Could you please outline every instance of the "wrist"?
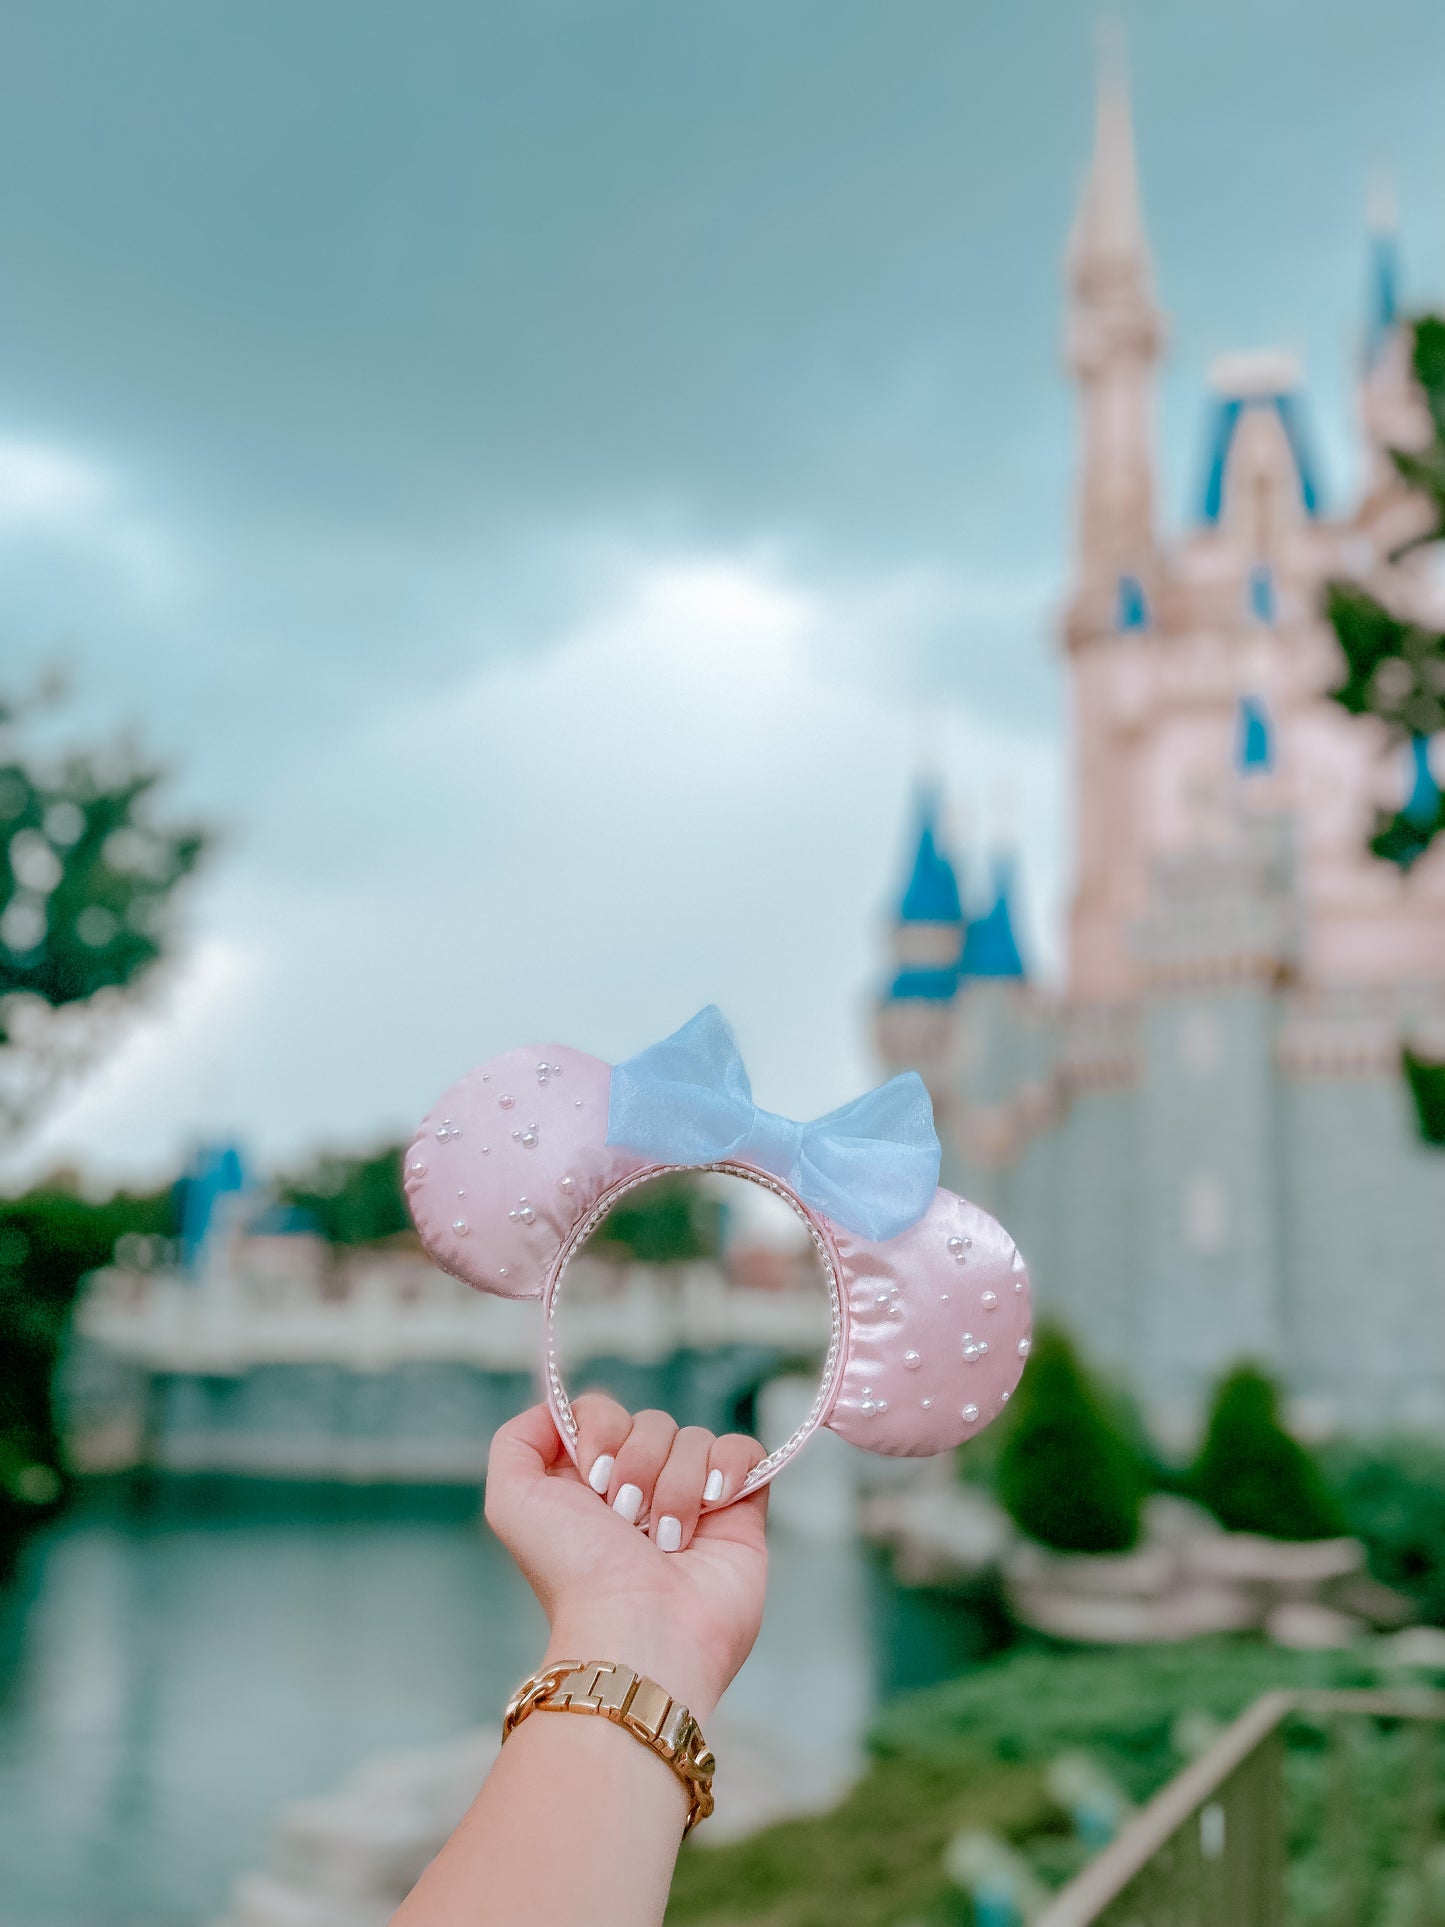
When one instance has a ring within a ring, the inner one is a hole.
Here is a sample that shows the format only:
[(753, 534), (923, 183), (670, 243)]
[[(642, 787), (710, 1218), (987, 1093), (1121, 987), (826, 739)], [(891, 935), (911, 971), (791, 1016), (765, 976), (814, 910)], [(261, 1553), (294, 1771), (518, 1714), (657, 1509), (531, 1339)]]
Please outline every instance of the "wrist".
[(672, 1699), (683, 1705), (701, 1725), (714, 1711), (726, 1683), (690, 1642), (672, 1637), (665, 1628), (649, 1627), (632, 1619), (585, 1610), (573, 1615), (559, 1615), (553, 1624), (542, 1666), (562, 1661), (606, 1660), (624, 1666), (660, 1685)]

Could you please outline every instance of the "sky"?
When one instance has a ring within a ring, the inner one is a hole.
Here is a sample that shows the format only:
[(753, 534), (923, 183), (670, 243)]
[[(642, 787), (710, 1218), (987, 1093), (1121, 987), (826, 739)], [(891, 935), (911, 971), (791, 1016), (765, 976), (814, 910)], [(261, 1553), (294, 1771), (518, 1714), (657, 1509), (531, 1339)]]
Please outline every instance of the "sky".
[[(1091, 135), (1096, 8), (1069, 0), (728, 0), (482, 4), (475, 0), (251, 0), (245, 8), (197, 8), (188, 0), (9, 0), (0, 27), (0, 675), (12, 690), (63, 664), (75, 691), (59, 726), (77, 740), (130, 730), (171, 770), (165, 809), (214, 826), (213, 856), (178, 910), (176, 951), (106, 1055), (0, 1169), (12, 1181), (64, 1160), (108, 1181), (164, 1178), (198, 1137), (237, 1137), (264, 1167), (401, 1137), (447, 1082), (495, 1050), (552, 1040), (622, 1057), (715, 1000), (735, 1022), (761, 1103), (807, 1117), (877, 1080), (870, 1029), (921, 776), (942, 777), (970, 891), (985, 893), (989, 849), (1017, 852), (1021, 934), (1033, 968), (1056, 976), (1069, 866), (1068, 745), (1056, 617), (1068, 583), (1075, 402), (1061, 361), (1062, 251)], [(1348, 498), (1370, 176), (1387, 169), (1400, 199), (1407, 299), (1445, 298), (1445, 11), (1433, 0), (1159, 0), (1124, 9), (1145, 209), (1171, 341), (1161, 387), (1161, 498), (1170, 524), (1186, 523), (1202, 457), (1205, 368), (1223, 350), (1282, 345), (1302, 355), (1328, 495)]]

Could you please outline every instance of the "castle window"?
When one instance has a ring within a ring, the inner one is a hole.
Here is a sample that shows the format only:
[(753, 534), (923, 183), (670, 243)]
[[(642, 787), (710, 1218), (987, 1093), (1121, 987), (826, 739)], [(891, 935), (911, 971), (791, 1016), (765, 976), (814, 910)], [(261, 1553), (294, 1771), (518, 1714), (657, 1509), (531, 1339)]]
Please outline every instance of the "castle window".
[(1259, 564), (1252, 568), (1249, 575), (1247, 589), (1248, 612), (1258, 621), (1265, 624), (1274, 624), (1277, 613), (1277, 603), (1273, 572), (1268, 564)]
[(1149, 610), (1143, 586), (1136, 576), (1125, 574), (1118, 578), (1116, 612), (1116, 628), (1121, 633), (1146, 630), (1149, 625)]
[(1213, 1254), (1222, 1250), (1226, 1242), (1228, 1226), (1228, 1206), (1226, 1190), (1222, 1179), (1214, 1172), (1196, 1172), (1186, 1182), (1182, 1206), (1182, 1237), (1187, 1248), (1203, 1254)]
[(1267, 774), (1274, 768), (1275, 754), (1274, 735), (1267, 708), (1262, 698), (1245, 694), (1238, 702), (1235, 753), (1235, 767), (1244, 775)]

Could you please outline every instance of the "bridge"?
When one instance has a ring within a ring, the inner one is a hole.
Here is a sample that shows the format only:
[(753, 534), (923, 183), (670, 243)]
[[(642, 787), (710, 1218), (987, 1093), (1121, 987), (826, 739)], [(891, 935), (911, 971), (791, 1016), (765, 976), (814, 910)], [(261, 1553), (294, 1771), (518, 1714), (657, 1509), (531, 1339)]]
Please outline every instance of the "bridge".
[[(358, 1252), (339, 1266), (318, 1240), (250, 1237), (229, 1241), (211, 1254), (202, 1271), (119, 1263), (93, 1274), (79, 1306), (61, 1384), (72, 1454), (82, 1470), (155, 1468), (363, 1480), (480, 1482), (492, 1431), (536, 1394), (540, 1339), (538, 1306), (478, 1295), (411, 1252)], [(777, 1373), (822, 1358), (829, 1317), (822, 1286), (806, 1265), (785, 1269), (775, 1289), (740, 1289), (717, 1264), (616, 1266), (584, 1255), (569, 1269), (567, 1310), (561, 1324), (570, 1387), (605, 1386), (632, 1408), (661, 1405), (685, 1423), (753, 1431), (758, 1392)]]

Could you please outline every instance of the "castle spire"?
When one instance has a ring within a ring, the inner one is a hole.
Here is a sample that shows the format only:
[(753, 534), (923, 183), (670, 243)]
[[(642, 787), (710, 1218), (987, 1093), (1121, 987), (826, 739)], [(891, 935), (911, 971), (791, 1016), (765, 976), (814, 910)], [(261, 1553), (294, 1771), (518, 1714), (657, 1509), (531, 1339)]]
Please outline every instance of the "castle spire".
[(1083, 441), (1079, 507), (1080, 601), (1111, 619), (1125, 584), (1132, 604), (1147, 592), (1154, 541), (1153, 494), (1153, 372), (1163, 345), (1162, 321), (1154, 301), (1152, 268), (1140, 203), (1128, 91), (1121, 38), (1113, 32), (1101, 46), (1094, 149), (1068, 248), (1068, 359), (1081, 388)]
[(1367, 222), (1369, 241), (1369, 280), (1365, 354), (1366, 368), (1374, 367), (1400, 320), (1400, 266), (1398, 213), (1392, 183), (1383, 174), (1373, 181), (1369, 196)]
[[(1415, 381), (1412, 362), (1413, 337), (1402, 299), (1403, 272), (1395, 194), (1387, 176), (1377, 173), (1371, 184), (1368, 203), (1368, 278), (1359, 403), (1368, 462), (1361, 518), (1375, 526), (1385, 548), (1412, 532), (1409, 496), (1402, 486), (1391, 450), (1418, 450), (1428, 445), (1432, 431), (1429, 415)], [(1382, 533), (1378, 520), (1387, 514), (1391, 527)]]
[(1097, 83), (1094, 149), (1069, 244), (1069, 267), (1075, 286), (1102, 273), (1134, 280), (1145, 295), (1149, 292), (1150, 265), (1138, 184), (1127, 76), (1121, 35), (1115, 29), (1101, 37)]

